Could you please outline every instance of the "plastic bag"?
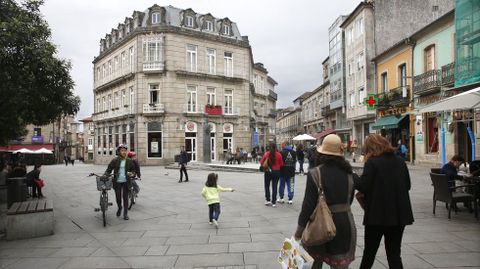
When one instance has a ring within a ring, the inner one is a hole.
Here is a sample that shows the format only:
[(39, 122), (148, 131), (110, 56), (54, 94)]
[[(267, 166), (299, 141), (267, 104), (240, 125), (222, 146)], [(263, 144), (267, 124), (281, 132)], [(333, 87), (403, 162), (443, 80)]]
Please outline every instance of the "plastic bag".
[(282, 245), (282, 248), (277, 258), (283, 269), (311, 269), (314, 261), (313, 259), (299, 243), (293, 237), (290, 239), (285, 238), (285, 239)]

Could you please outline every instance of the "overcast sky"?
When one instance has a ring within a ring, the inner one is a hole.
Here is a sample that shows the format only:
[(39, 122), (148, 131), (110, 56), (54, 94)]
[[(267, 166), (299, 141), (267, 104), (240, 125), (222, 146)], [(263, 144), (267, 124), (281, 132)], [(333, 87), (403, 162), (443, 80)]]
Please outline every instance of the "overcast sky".
[(217, 18), (227, 17), (237, 23), (241, 35), (247, 35), (253, 50), (254, 61), (263, 63), (269, 73), (279, 84), (276, 89), (278, 96), (277, 108), (290, 106), (293, 100), (304, 92), (314, 89), (322, 83), (322, 62), (328, 55), (328, 28), (339, 15), (348, 15), (361, 0), (340, 0), (336, 1), (302, 0), (178, 0), (163, 1), (143, 0), (45, 0), (45, 4), (41, 9), (52, 31), (53, 42), (57, 45), (60, 57), (71, 60), (73, 66), (72, 75), (76, 85), (75, 92), (81, 97), (82, 103), (77, 118), (81, 119), (93, 113), (93, 59), (99, 53), (99, 40), (126, 18), (131, 16), (134, 10), (143, 11), (155, 4), (162, 6), (170, 5), (183, 9), (191, 8), (196, 12), (202, 14), (210, 13)]

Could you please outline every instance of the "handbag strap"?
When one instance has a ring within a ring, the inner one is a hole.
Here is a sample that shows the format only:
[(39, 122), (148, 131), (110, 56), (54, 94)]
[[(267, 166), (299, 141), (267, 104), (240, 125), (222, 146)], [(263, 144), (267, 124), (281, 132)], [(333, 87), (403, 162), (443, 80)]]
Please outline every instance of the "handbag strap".
[[(333, 213), (346, 212), (351, 210), (348, 200), (349, 202), (351, 197), (350, 197), (353, 187), (353, 176), (352, 174), (348, 174), (348, 179), (347, 177), (348, 184), (347, 203), (330, 205), (328, 206), (331, 212)], [(326, 198), (323, 189), (321, 176), (321, 172), (320, 168), (324, 165), (321, 165), (314, 168), (313, 178), (315, 183), (316, 183), (319, 195), (320, 196), (318, 197), (323, 196), (326, 202)]]

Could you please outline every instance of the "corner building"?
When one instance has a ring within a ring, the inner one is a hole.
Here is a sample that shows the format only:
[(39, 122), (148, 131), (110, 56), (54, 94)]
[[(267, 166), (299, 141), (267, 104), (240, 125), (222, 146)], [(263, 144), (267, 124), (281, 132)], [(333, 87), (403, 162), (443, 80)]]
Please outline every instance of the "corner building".
[(127, 18), (100, 41), (100, 54), (93, 60), (95, 76), (94, 88), (95, 102), (95, 112), (92, 117), (95, 124), (95, 164), (107, 164), (115, 154), (115, 148), (120, 144), (127, 144), (130, 151), (135, 151), (141, 164), (146, 165), (159, 165), (173, 162), (175, 154), (179, 154), (181, 145), (185, 147), (191, 161), (222, 161), (228, 148), (234, 151), (237, 147), (250, 150), (252, 146), (252, 138), (255, 131), (256, 118), (251, 116), (253, 94), (268, 95), (268, 91), (256, 89), (253, 83), (253, 57), (247, 36), (241, 36), (236, 24), (227, 18), (219, 19), (209, 14), (198, 14), (191, 9), (182, 10), (171, 6), (163, 7), (154, 5), (144, 12), (135, 11), (131, 18)]

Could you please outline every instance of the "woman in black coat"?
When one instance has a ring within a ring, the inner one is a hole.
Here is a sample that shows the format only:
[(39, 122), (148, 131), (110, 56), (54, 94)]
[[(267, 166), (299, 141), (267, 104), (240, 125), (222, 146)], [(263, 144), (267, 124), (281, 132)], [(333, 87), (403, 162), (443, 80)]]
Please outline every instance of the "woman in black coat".
[(354, 186), (354, 179), (356, 175), (352, 173), (352, 167), (343, 156), (343, 144), (337, 135), (332, 134), (325, 137), (322, 146), (316, 154), (310, 154), (310, 159), (313, 168), (308, 172), (305, 193), (301, 211), (298, 220), (298, 226), (294, 236), (296, 240), (300, 240), (310, 218), (316, 207), (319, 195), (317, 186), (314, 180), (317, 167), (320, 165), (320, 178), (326, 201), (332, 214), (332, 218), (336, 227), (336, 236), (330, 241), (318, 246), (308, 246), (304, 245), (305, 248), (315, 261), (312, 268), (321, 268), (324, 262), (331, 266), (329, 268), (339, 269), (348, 268), (349, 264), (355, 259), (356, 233), (356, 229), (354, 220), (350, 209), (350, 205), (353, 200)]
[(395, 154), (395, 150), (385, 138), (377, 134), (373, 134), (368, 137), (365, 142), (365, 164), (363, 174), (359, 180), (357, 180), (355, 186), (358, 191), (364, 194), (364, 207), (365, 211), (363, 223), (365, 227), (365, 246), (362, 260), (360, 268), (363, 269), (372, 267), (381, 238), (385, 236), (385, 246), (389, 268), (395, 269), (403, 267), (400, 254), (402, 238), (405, 226), (413, 223), (413, 216), (409, 193), (411, 186), (410, 178), (408, 169), (403, 159)]

